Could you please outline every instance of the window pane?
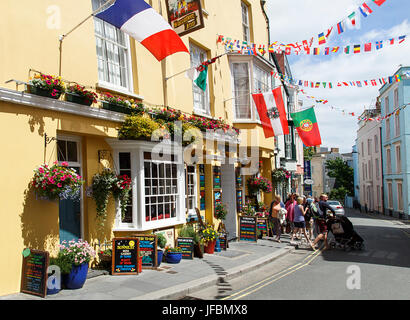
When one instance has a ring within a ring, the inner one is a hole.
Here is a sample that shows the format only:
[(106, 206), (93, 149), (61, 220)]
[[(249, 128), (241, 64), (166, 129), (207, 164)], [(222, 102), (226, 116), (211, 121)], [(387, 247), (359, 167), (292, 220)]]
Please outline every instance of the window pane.
[(130, 153), (119, 153), (120, 167), (122, 169), (131, 169), (131, 166)]
[(249, 82), (248, 63), (234, 63), (233, 66), (234, 88), (235, 106), (235, 115), (237, 119), (251, 119), (250, 100), (250, 87)]
[(57, 155), (58, 161), (67, 161), (67, 150), (66, 141), (64, 140), (58, 140), (57, 143)]

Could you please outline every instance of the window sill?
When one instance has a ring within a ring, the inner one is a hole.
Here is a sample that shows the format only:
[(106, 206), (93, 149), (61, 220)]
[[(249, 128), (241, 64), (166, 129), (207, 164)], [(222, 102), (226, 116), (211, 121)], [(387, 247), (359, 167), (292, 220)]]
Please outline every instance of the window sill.
[(217, 119), (213, 117), (209, 114), (202, 113), (201, 111), (195, 110), (193, 111), (193, 115), (206, 118), (214, 120), (215, 120)]
[(244, 119), (236, 119), (232, 122), (235, 124), (259, 124), (260, 126), (261, 122), (260, 120), (256, 120), (248, 119), (250, 120)]
[(187, 222), (186, 219), (180, 220), (172, 219), (172, 221), (170, 221), (166, 222), (162, 221), (159, 223), (156, 221), (147, 222), (141, 227), (125, 227), (127, 226), (121, 227), (117, 227), (113, 229), (113, 232), (137, 232), (166, 228), (171, 227), (183, 224)]
[(97, 89), (100, 89), (112, 91), (120, 94), (132, 97), (139, 100), (144, 100), (144, 97), (136, 94), (122, 87), (118, 87), (105, 82), (98, 82), (96, 85)]

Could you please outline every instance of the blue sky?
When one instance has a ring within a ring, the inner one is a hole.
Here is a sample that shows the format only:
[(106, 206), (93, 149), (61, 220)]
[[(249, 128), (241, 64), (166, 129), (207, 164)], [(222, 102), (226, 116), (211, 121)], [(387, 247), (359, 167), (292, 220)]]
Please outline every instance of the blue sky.
[[(410, 0), (387, 0), (379, 7), (370, 0), (294, 0), (290, 1), (274, 0), (267, 0), (267, 8), (271, 30), (271, 41), (277, 40), (286, 43), (290, 43), (315, 37), (315, 42), (317, 47), (317, 35), (333, 26), (335, 31), (336, 24), (354, 11), (359, 18), (358, 27), (354, 29), (348, 29), (340, 35), (334, 32), (327, 43), (320, 48), (360, 44), (384, 40), (401, 35), (408, 34), (408, 39), (400, 45), (386, 46), (381, 50), (368, 53), (352, 54), (347, 55), (342, 53), (315, 56), (311, 55), (287, 56), (295, 79), (337, 82), (338, 81), (369, 80), (392, 75), (401, 65), (410, 65)], [(326, 99), (330, 102), (325, 105), (317, 104), (315, 109), (322, 138), (322, 146), (331, 147), (339, 147), (342, 152), (350, 152), (356, 138), (357, 124), (357, 116), (373, 105), (378, 95), (379, 86), (361, 88), (353, 87), (329, 89), (322, 89), (304, 88), (308, 95), (314, 96), (319, 99)], [(368, 17), (364, 18), (356, 9), (365, 1), (373, 11)], [(313, 100), (305, 98), (301, 95), (305, 107), (315, 104)], [(330, 106), (345, 110), (346, 116), (341, 111), (331, 110)], [(355, 118), (346, 114), (350, 112), (355, 112)]]

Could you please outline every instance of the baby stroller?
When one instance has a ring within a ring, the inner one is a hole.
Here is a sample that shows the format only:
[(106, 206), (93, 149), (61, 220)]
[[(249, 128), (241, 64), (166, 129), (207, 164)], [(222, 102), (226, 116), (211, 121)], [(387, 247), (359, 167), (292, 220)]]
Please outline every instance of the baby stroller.
[(343, 249), (346, 251), (351, 249), (360, 250), (364, 250), (364, 241), (356, 231), (355, 231), (351, 222), (348, 218), (343, 216), (339, 217), (335, 216), (328, 219), (327, 224), (328, 230), (331, 231), (334, 236), (334, 241), (330, 241), (330, 245), (333, 249), (337, 247)]

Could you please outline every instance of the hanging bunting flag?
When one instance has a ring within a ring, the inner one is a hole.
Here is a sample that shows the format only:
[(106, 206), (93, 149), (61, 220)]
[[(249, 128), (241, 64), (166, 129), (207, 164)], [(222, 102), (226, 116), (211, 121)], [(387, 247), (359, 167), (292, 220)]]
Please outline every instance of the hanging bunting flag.
[(351, 53), (350, 52), (350, 46), (346, 46), (344, 49), (344, 53), (347, 54)]
[(317, 121), (313, 107), (304, 110), (296, 113), (291, 113), (291, 116), (295, 125), (297, 131), (301, 139), (305, 146), (317, 146), (322, 144), (318, 125)]
[(330, 35), (333, 30), (333, 27), (329, 28), (331, 29), (328, 29), (326, 36), (326, 38), (329, 38)]
[(355, 53), (360, 53), (361, 49), (361, 46), (359, 45), (354, 45), (354, 53), (357, 54)]
[(394, 45), (394, 40), (396, 39), (393, 38), (391, 39), (389, 39), (389, 43), (390, 45)]
[(168, 23), (164, 20), (165, 19), (143, 0), (117, 0), (114, 4), (103, 11), (94, 16), (118, 28), (138, 41), (150, 51), (159, 62), (168, 56), (178, 52), (183, 52), (190, 53), (182, 40)]
[(281, 86), (269, 92), (265, 93), (252, 94), (252, 96), (256, 106), (264, 132), (265, 138), (276, 136), (289, 134), (289, 130), (288, 125), (284, 103), (282, 93)]
[(316, 55), (319, 55), (320, 49), (318, 48), (314, 48), (314, 53), (312, 54)]
[(380, 6), (387, 0), (373, 0), (373, 2), (379, 6)]
[(328, 47), (326, 47), (325, 50), (325, 55), (329, 55), (330, 48)]
[(371, 51), (372, 44), (370, 43), (366, 43), (364, 46), (364, 51), (367, 52)]
[(319, 41), (319, 45), (325, 44), (326, 42), (325, 36), (323, 32), (318, 35)]
[(339, 48), (340, 47), (333, 47), (332, 52), (333, 53), (334, 53), (338, 52)]
[(378, 50), (383, 48), (383, 41), (376, 41), (376, 49)]
[(405, 42), (406, 35), (402, 35), (404, 36), (400, 36), (398, 37), (399, 41), (398, 43), (401, 44), (404, 40)]
[(366, 3), (363, 3), (360, 7), (359, 5), (359, 9), (363, 16), (366, 17), (373, 12), (370, 8)]
[(344, 32), (344, 22), (342, 21), (337, 24), (338, 34), (340, 34)]
[(356, 13), (354, 12), (352, 13), (348, 16), (348, 17), (352, 25), (352, 26), (356, 26)]

